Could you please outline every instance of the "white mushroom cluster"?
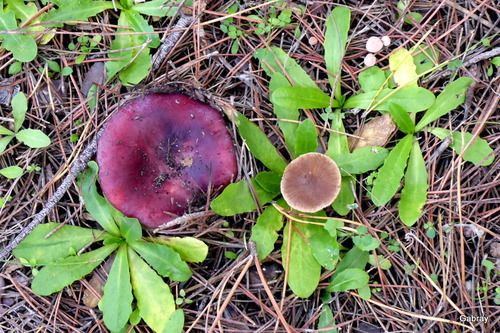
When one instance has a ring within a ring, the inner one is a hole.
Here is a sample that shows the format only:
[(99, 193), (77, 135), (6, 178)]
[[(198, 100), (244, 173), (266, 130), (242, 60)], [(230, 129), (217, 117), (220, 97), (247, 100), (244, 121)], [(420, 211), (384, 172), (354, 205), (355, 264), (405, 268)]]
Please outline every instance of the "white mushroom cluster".
[(371, 53), (369, 53), (365, 56), (364, 61), (365, 66), (369, 67), (375, 65), (377, 60), (375, 54), (373, 53), (379, 52), (384, 46), (386, 47), (390, 45), (391, 41), (390, 37), (386, 36), (384, 36), (381, 38), (373, 36), (367, 40), (366, 46), (366, 50)]

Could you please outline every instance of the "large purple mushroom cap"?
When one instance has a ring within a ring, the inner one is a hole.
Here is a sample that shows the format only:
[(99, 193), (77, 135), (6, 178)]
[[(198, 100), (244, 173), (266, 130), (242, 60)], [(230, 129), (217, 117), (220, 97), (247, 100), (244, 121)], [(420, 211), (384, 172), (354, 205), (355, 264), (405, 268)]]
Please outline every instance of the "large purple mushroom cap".
[(98, 142), (97, 154), (100, 182), (104, 194), (114, 207), (127, 216), (137, 218), (145, 227), (155, 228), (185, 213), (191, 204), (204, 198), (209, 186), (219, 191), (236, 178), (238, 169), (233, 143), (222, 116), (216, 109), (182, 94), (151, 94), (133, 100), (122, 107), (111, 117)]

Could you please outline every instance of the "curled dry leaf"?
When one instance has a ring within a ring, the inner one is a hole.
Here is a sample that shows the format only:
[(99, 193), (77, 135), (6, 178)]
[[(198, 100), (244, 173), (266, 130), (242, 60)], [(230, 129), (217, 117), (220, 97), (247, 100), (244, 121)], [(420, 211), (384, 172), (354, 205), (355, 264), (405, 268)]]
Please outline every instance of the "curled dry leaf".
[(92, 276), (88, 283), (91, 287), (91, 289), (85, 288), (83, 296), (83, 303), (87, 306), (91, 308), (97, 307), (100, 300), (103, 294), (103, 287), (106, 283), (108, 274), (111, 268), (112, 264), (114, 260), (114, 256), (110, 257), (112, 258), (107, 259), (103, 265), (94, 271)]
[(396, 131), (396, 125), (389, 114), (385, 114), (375, 118), (371, 120), (363, 126), (361, 130), (356, 130), (353, 134), (361, 138), (353, 138), (349, 137), (349, 144), (351, 151), (358, 148), (362, 148), (367, 146), (371, 146), (384, 147)]

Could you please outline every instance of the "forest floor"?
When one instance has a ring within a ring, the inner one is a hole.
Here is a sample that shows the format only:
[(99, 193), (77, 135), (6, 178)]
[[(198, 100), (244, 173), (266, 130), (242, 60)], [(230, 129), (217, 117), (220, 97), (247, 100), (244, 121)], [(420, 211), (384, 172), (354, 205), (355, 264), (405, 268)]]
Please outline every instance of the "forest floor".
[[(353, 292), (336, 292), (326, 304), (333, 313), (335, 324), (322, 330), (326, 332), (493, 332), (500, 331), (500, 225), (500, 111), (500, 68), (491, 61), (500, 55), (500, 10), (497, 1), (416, 1), (403, 11), (420, 22), (405, 22), (396, 1), (340, 1), (351, 10), (351, 24), (345, 57), (342, 63), (341, 89), (349, 96), (359, 91), (358, 74), (364, 69), (365, 45), (370, 36), (389, 36), (393, 44), (379, 53), (377, 66), (387, 68), (390, 53), (402, 46), (410, 48), (421, 39), (438, 50), (440, 63), (455, 58), (454, 66), (445, 66), (420, 79), (420, 85), (436, 94), (457, 77), (469, 77), (475, 80), (461, 106), (433, 123), (448, 130), (468, 132), (487, 141), (494, 152), (495, 160), (488, 166), (474, 165), (425, 130), (418, 135), (429, 177), (427, 202), (418, 223), (408, 228), (397, 218), (398, 197), (377, 208), (366, 194), (366, 174), (357, 176), (356, 207), (345, 218), (364, 224), (374, 234), (386, 233), (390, 236), (382, 239), (376, 253), (390, 260), (390, 269), (373, 267), (368, 270), (373, 297), (366, 301)], [(0, 209), (0, 248), (5, 247), (23, 232), (58, 190), (73, 164), (94, 138), (116, 108), (130, 98), (172, 83), (192, 85), (227, 109), (236, 110), (258, 125), (280, 152), (289, 160), (270, 100), (269, 79), (254, 56), (255, 49), (277, 45), (293, 58), (324, 91), (328, 93), (323, 44), (327, 16), (335, 6), (328, 1), (294, 1), (286, 6), (303, 6), (304, 10), (294, 13), (289, 24), (276, 23), (268, 33), (258, 34), (249, 27), (248, 14), (268, 18), (276, 4), (261, 6), (257, 0), (241, 4), (231, 23), (245, 31), (241, 36), (230, 36), (220, 29), (233, 1), (195, 1), (196, 5), (169, 17), (148, 19), (161, 38), (168, 35), (180, 16), (192, 18), (170, 48), (165, 61), (137, 85), (128, 88), (115, 79), (107, 83), (103, 63), (113, 56), (109, 49), (117, 29), (117, 14), (112, 10), (106, 10), (84, 22), (63, 25), (47, 43), (39, 46), (37, 57), (16, 74), (8, 74), (13, 61), (11, 52), (2, 49), (0, 56), (1, 85), (15, 86), (27, 96), (29, 108), (25, 122), (25, 128), (40, 129), (50, 137), (52, 143), (46, 148), (34, 149), (14, 140), (0, 156), (0, 168), (17, 165), (24, 169), (23, 175), (14, 179), (0, 177), (0, 197), (6, 201)], [(170, 284), (176, 298), (183, 289), (189, 301), (179, 305), (185, 312), (185, 332), (316, 332), (319, 318), (324, 308), (324, 290), (330, 281), (331, 271), (323, 271), (318, 289), (307, 299), (296, 297), (286, 285), (279, 246), (262, 262), (255, 261), (248, 245), (251, 229), (259, 215), (256, 211), (229, 217), (209, 215), (168, 231), (169, 235), (195, 237), (207, 243), (210, 249), (207, 259), (199, 264), (190, 264), (194, 276), (186, 282)], [(107, 332), (99, 308), (85, 305), (81, 297), (89, 283), (80, 281), (51, 296), (38, 296), (30, 290), (31, 269), (14, 263), (14, 256), (7, 256), (0, 270), (0, 332)], [(42, 222), (63, 222), (78, 226), (97, 226), (85, 211), (76, 182), (72, 181)], [(266, 169), (249, 151), (228, 118), (228, 126), (236, 139), (242, 180)], [(78, 55), (67, 48), (70, 42), (75, 43), (83, 31), (88, 35), (102, 35), (102, 39), (83, 63), (75, 64)], [(363, 113), (344, 110), (344, 123), (347, 133), (352, 133), (378, 112), (364, 118)], [(90, 82), (99, 83), (96, 111), (90, 110), (86, 94)], [(11, 107), (8, 101), (0, 110), (0, 125), (7, 127), (13, 124)], [(74, 70), (68, 76), (48, 69), (47, 59)], [(307, 116), (321, 128), (325, 123), (319, 112), (310, 112)], [(263, 267), (269, 288), (263, 287), (256, 265)], [(398, 132), (386, 146), (389, 150), (403, 134)], [(136, 332), (151, 332), (142, 322), (134, 328)], [(328, 139), (326, 131), (320, 133), (323, 143)], [(38, 8), (44, 8), (43, 1), (34, 1)], [(326, 209), (327, 216), (336, 216), (332, 209)]]

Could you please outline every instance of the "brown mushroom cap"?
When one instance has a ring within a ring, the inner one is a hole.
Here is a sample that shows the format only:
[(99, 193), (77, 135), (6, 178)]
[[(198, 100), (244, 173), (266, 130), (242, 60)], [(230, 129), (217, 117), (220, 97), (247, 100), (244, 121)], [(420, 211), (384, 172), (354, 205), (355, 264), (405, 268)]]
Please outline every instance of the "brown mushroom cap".
[(288, 204), (293, 208), (299, 211), (310, 213), (316, 212), (330, 205), (335, 199), (340, 191), (341, 179), (341, 174), (335, 162), (329, 157), (323, 154), (317, 153), (308, 153), (300, 156), (289, 164), (285, 169), (281, 183), (281, 193)]

